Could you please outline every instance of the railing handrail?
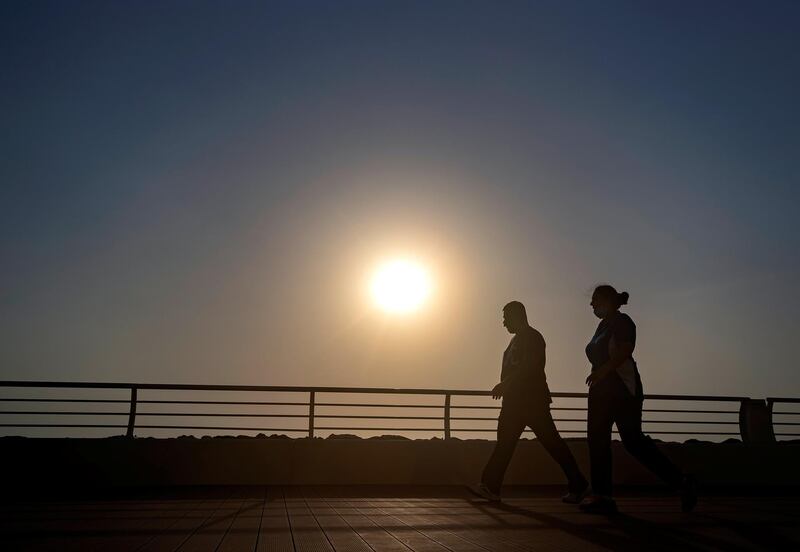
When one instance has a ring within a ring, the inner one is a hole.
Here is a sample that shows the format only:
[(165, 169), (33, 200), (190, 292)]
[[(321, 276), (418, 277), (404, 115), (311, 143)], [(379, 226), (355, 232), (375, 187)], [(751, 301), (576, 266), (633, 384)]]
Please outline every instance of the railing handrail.
[(800, 403), (800, 398), (796, 397), (767, 397), (766, 400), (769, 403)]
[[(113, 382), (36, 381), (9, 380), (0, 382), (0, 387), (57, 388), (96, 389), (111, 389), (223, 391), (326, 393), (394, 394), (427, 395), (490, 396), (491, 390), (469, 390), (417, 388), (355, 387), (319, 386), (229, 385), (207, 384), (169, 384)], [(646, 394), (645, 399), (734, 402), (739, 402), (749, 398), (740, 396), (702, 395)], [(558, 398), (587, 398), (588, 392), (551, 392), (552, 396)], [(767, 399), (775, 401), (794, 401), (791, 399)]]

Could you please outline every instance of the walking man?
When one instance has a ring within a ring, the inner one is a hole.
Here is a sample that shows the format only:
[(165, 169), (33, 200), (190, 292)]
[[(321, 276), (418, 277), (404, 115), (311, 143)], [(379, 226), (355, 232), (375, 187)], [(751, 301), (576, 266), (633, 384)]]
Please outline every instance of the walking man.
[(480, 484), (469, 489), (475, 494), (491, 501), (500, 501), (500, 491), (505, 472), (521, 435), (526, 426), (531, 428), (544, 448), (560, 466), (568, 480), (568, 493), (561, 498), (566, 503), (579, 503), (589, 491), (588, 482), (579, 469), (572, 453), (556, 429), (550, 410), (551, 398), (545, 375), (545, 342), (542, 334), (529, 325), (525, 308), (521, 302), (513, 301), (503, 307), (503, 325), (514, 336), (503, 354), (501, 381), (492, 389), (492, 397), (503, 401), (498, 423), (496, 446), (483, 472)]

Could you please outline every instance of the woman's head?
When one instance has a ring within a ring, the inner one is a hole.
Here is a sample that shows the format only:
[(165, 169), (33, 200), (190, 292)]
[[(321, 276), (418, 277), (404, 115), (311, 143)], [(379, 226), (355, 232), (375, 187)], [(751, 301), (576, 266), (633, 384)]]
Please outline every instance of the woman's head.
[(613, 286), (606, 284), (598, 286), (594, 289), (590, 303), (596, 316), (602, 319), (606, 318), (618, 310), (620, 306), (627, 304), (629, 296), (628, 292), (618, 292)]

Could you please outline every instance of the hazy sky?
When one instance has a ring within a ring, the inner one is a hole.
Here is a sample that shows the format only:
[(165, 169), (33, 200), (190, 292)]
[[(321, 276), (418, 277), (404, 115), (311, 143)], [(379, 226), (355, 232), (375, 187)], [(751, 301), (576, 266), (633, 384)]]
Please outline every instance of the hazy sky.
[[(800, 396), (796, 339), (800, 333), (800, 237), (798, 175), (800, 160), (800, 2), (370, 2), (3, 2), (0, 7), (0, 366), (2, 379), (487, 388), (496, 383), (507, 335), (500, 324), (500, 307), (510, 299), (521, 299), (548, 342), (548, 378), (554, 391), (581, 390), (588, 367), (583, 350), (597, 322), (588, 306), (591, 286), (605, 281), (631, 293), (628, 311), (639, 326), (637, 357), (647, 392)], [(431, 302), (416, 315), (395, 318), (377, 311), (368, 299), (367, 279), (377, 262), (400, 255), (417, 257), (431, 269), (437, 286)]]

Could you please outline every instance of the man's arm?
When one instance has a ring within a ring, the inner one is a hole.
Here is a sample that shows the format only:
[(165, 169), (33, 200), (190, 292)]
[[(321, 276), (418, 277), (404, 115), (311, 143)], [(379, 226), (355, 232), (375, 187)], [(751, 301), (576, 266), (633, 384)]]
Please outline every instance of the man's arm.
[(494, 399), (499, 399), (510, 389), (519, 384), (526, 376), (530, 377), (539, 371), (544, 371), (546, 362), (545, 345), (543, 338), (537, 333), (523, 340), (519, 344), (520, 347), (518, 356), (512, 365), (512, 369), (506, 378), (495, 386), (492, 391), (492, 395)]

